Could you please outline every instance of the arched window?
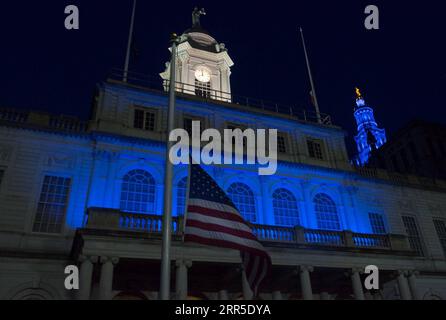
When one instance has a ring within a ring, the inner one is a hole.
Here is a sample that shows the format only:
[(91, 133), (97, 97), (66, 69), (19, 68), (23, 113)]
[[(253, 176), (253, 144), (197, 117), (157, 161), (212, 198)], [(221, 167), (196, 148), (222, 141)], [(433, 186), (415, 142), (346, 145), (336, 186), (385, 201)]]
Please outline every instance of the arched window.
[(242, 215), (247, 221), (255, 223), (257, 221), (256, 212), (256, 208), (254, 195), (251, 189), (247, 185), (240, 183), (234, 183), (229, 187), (227, 192), (229, 197)]
[(289, 191), (285, 189), (277, 189), (273, 195), (273, 204), (275, 223), (277, 225), (288, 226), (292, 226), (292, 227), (300, 225), (300, 221), (298, 208), (297, 201), (293, 194)]
[(315, 196), (313, 201), (315, 206), (315, 210), (318, 228), (324, 230), (340, 230), (341, 228), (339, 219), (336, 205), (332, 199), (328, 195), (320, 193)]
[(177, 186), (177, 216), (181, 216), (184, 215), (185, 211), (186, 202), (187, 182), (187, 177), (184, 177), (184, 178), (180, 180)]
[(120, 207), (122, 211), (144, 214), (145, 213), (154, 213), (155, 209), (155, 181), (151, 174), (143, 170), (133, 170), (126, 174), (123, 179), (121, 195)]

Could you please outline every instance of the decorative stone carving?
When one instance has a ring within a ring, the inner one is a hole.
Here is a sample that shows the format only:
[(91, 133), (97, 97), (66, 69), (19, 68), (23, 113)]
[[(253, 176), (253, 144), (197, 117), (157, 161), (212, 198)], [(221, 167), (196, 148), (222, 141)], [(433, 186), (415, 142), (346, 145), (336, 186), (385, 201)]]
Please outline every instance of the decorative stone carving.
[(408, 200), (404, 201), (405, 200), (402, 200), (398, 202), (398, 203), (400, 207), (403, 211), (415, 212), (415, 206), (412, 201)]
[(52, 167), (56, 167), (69, 169), (73, 168), (75, 164), (76, 158), (75, 156), (67, 155), (50, 155), (46, 158), (45, 165), (45, 166)]
[(119, 160), (120, 156), (120, 153), (116, 151), (103, 149), (98, 149), (95, 151), (95, 155), (94, 155), (97, 160), (112, 161)]

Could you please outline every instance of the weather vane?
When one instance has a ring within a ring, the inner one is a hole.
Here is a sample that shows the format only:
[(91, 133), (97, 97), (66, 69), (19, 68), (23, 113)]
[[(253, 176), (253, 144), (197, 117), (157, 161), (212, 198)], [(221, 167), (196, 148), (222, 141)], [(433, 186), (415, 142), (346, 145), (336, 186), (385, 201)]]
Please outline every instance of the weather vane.
[(200, 9), (197, 8), (199, 7), (195, 7), (193, 12), (192, 15), (192, 22), (193, 26), (201, 26), (200, 21), (201, 14), (202, 15), (206, 15), (206, 13), (204, 8)]

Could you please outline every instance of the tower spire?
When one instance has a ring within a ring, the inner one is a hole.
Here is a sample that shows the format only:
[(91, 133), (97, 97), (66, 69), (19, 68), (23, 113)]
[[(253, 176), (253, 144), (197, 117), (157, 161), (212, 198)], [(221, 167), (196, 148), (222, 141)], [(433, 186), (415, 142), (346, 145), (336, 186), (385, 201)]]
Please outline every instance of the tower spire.
[(364, 107), (365, 105), (365, 101), (363, 97), (362, 93), (358, 87), (355, 88), (356, 98), (356, 104), (358, 108)]
[(386, 141), (386, 134), (385, 130), (379, 128), (374, 116), (374, 111), (371, 107), (367, 105), (359, 88), (355, 87), (356, 99), (356, 107), (354, 110), (354, 115), (356, 120), (358, 133), (355, 139), (357, 145), (358, 153), (356, 164), (360, 166), (368, 165), (367, 164), (373, 152), (380, 148)]

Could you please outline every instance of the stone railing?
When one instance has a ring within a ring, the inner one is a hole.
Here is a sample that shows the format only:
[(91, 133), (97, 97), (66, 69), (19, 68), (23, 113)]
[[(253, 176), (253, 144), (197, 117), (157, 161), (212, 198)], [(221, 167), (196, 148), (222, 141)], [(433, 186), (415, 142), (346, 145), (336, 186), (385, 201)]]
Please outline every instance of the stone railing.
[(354, 167), (356, 174), (369, 179), (375, 179), (384, 180), (396, 185), (409, 186), (416, 186), (433, 189), (446, 189), (446, 181), (438, 179), (431, 179), (419, 176), (414, 175), (397, 173), (388, 171), (383, 169), (362, 167)]
[(300, 238), (302, 243), (310, 244), (328, 246), (334, 246), (339, 247), (346, 246), (346, 236), (344, 232), (335, 231), (319, 230), (304, 229), (297, 227), (295, 230), (298, 235), (301, 234), (299, 238)]
[(66, 131), (78, 132), (82, 132), (87, 130), (87, 122), (83, 121), (80, 121), (79, 119), (71, 117), (59, 116), (51, 116), (49, 119), (49, 127), (54, 128)]
[(7, 122), (25, 124), (47, 128), (57, 129), (59, 130), (71, 132), (86, 132), (88, 125), (88, 121), (82, 121), (74, 117), (64, 116), (55, 116), (44, 112), (32, 111), (26, 111), (10, 109), (0, 109), (0, 120), (7, 121)]
[(391, 237), (392, 236), (385, 235), (363, 234), (352, 233), (352, 239), (355, 247), (368, 248), (381, 248), (383, 249), (392, 248)]
[(359, 167), (355, 167), (357, 173), (362, 176), (365, 177), (375, 179), (379, 178), (378, 170), (375, 168)]
[(25, 111), (10, 109), (0, 109), (0, 120), (19, 123), (25, 123), (28, 119), (29, 112)]
[[(332, 116), (322, 113), (317, 114), (316, 112), (300, 107), (278, 103), (261, 99), (245, 96), (213, 89), (209, 90), (209, 95), (203, 96), (197, 96), (196, 92), (197, 88), (194, 84), (190, 84), (179, 82), (175, 82), (175, 88), (179, 97), (191, 97), (206, 100), (211, 103), (223, 103), (227, 106), (233, 106), (247, 108), (252, 108), (252, 110), (260, 110), (276, 114), (286, 115), (302, 121), (316, 123), (329, 126), (332, 126)], [(159, 77), (155, 77), (144, 74), (133, 72), (127, 72), (127, 82), (122, 82), (124, 70), (114, 69), (109, 74), (108, 82), (128, 86), (134, 86), (157, 91), (165, 93), (170, 85), (168, 80), (163, 82), (159, 81)]]
[[(87, 229), (131, 231), (158, 234), (162, 233), (162, 216), (157, 215), (141, 214), (128, 213), (113, 209), (97, 208), (90, 208), (85, 218), (84, 225)], [(175, 234), (182, 234), (182, 218), (178, 217), (172, 217), (172, 232)]]
[(252, 229), (254, 233), (260, 241), (264, 241), (287, 242), (292, 242), (296, 241), (295, 234), (294, 230), (291, 228), (271, 226), (252, 225)]
[[(400, 235), (384, 235), (364, 234), (354, 233), (350, 231), (337, 231), (306, 229), (302, 227), (284, 227), (261, 225), (251, 225), (254, 233), (260, 241), (266, 244), (277, 245), (302, 245), (310, 247), (323, 247), (353, 249), (370, 249), (392, 251), (407, 252), (411, 251), (406, 236)], [(87, 229), (117, 231), (125, 231), (140, 232), (159, 236), (162, 231), (162, 217), (158, 215), (140, 214), (127, 213), (112, 209), (94, 208), (90, 208), (86, 217), (84, 227)], [(172, 222), (172, 228), (173, 234), (179, 236), (183, 234), (183, 217), (173, 217)]]

